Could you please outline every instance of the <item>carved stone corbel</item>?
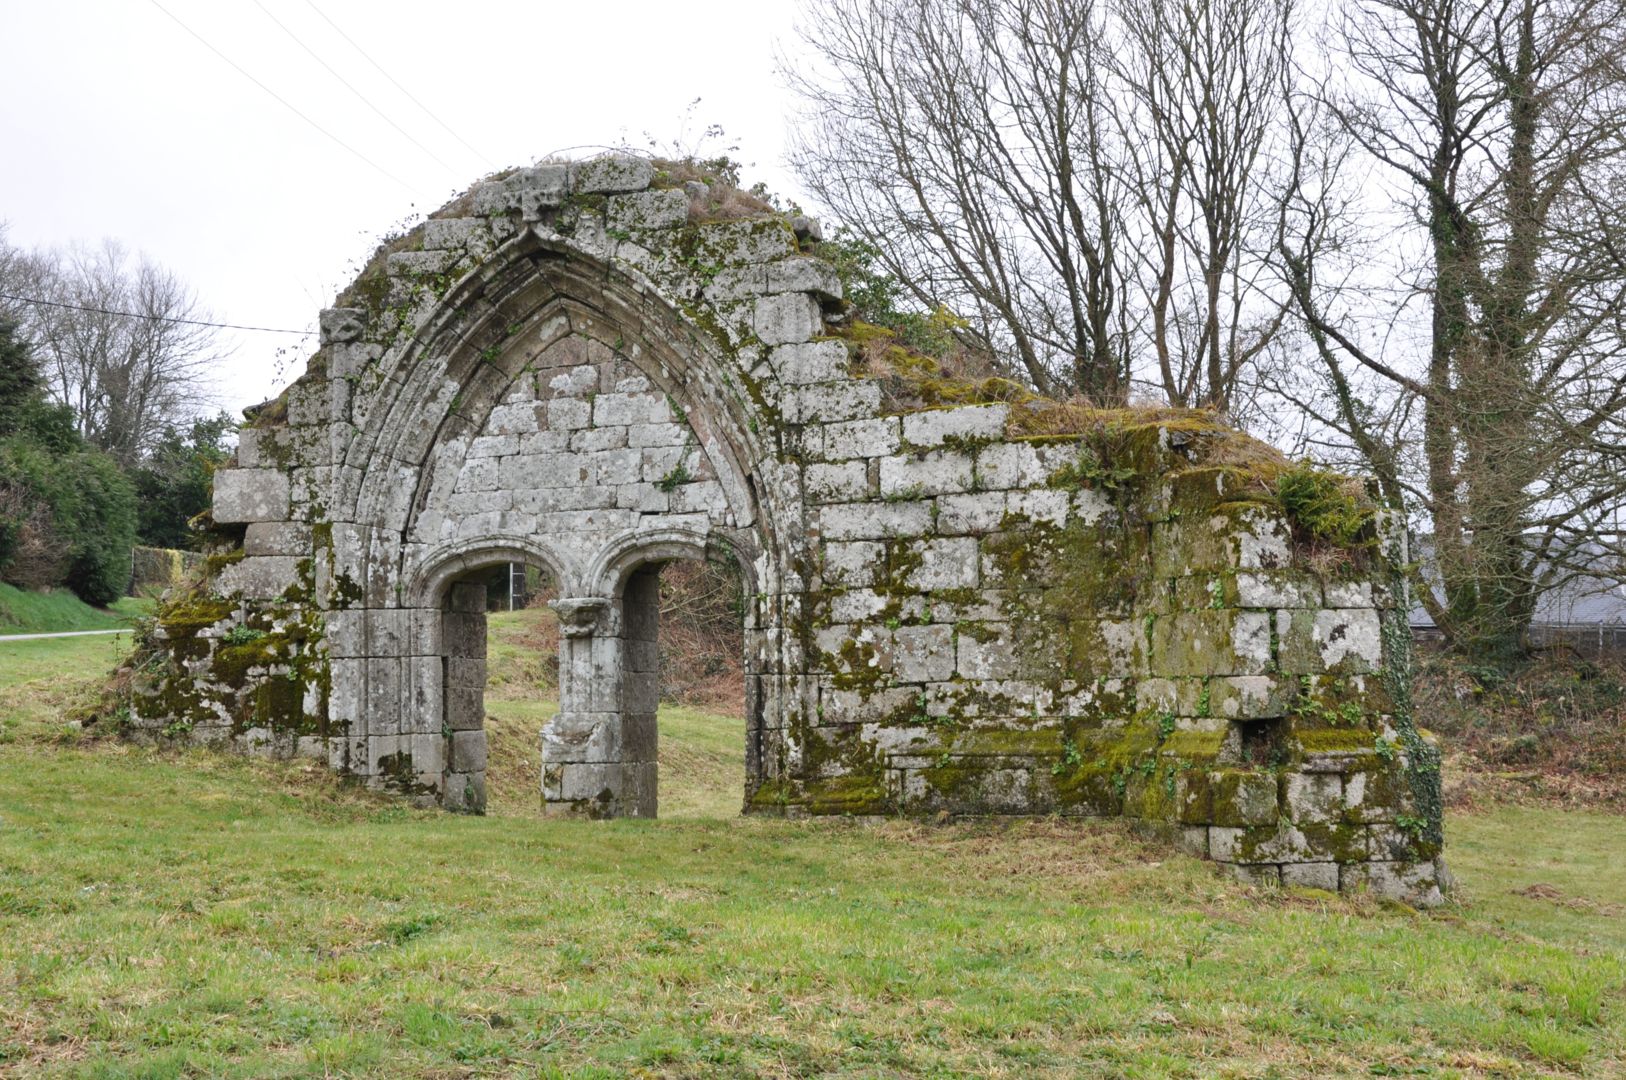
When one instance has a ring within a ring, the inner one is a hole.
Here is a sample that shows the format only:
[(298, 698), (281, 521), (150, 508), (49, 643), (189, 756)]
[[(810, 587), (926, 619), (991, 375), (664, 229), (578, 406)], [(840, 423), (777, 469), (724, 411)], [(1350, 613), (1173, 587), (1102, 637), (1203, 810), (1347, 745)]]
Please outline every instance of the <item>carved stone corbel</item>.
[(578, 597), (553, 600), (548, 605), (559, 615), (561, 632), (564, 636), (574, 638), (587, 637), (593, 635), (597, 629), (601, 615), (609, 607), (610, 599), (602, 597)]

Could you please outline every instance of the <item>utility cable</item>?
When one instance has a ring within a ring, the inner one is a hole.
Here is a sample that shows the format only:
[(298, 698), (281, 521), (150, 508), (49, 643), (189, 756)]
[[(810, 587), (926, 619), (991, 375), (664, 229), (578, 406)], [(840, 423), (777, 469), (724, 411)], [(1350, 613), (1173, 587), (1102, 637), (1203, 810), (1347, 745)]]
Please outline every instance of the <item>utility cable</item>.
[(261, 0), (253, 0), (254, 4), (293, 41), (326, 70), (358, 99), (398, 132), (449, 172), (457, 173), (456, 169), (437, 155), (365, 96), (269, 10)]
[(472, 153), (483, 160), (492, 168), (498, 168), (488, 156), (479, 151), (441, 119), (391, 75), (311, 0), (307, 0), (307, 4), (342, 37), (385, 78), (453, 137)]
[(158, 315), (121, 311), (23, 296), (0, 292), (0, 299), (35, 305), (121, 317), (233, 330), (308, 336), (312, 331), (241, 325)]
[(418, 194), (417, 189), (384, 168), (316, 122), (230, 58), (156, 0), (148, 0), (184, 30), (234, 69), (315, 129), (387, 178), (398, 184), (411, 193)]

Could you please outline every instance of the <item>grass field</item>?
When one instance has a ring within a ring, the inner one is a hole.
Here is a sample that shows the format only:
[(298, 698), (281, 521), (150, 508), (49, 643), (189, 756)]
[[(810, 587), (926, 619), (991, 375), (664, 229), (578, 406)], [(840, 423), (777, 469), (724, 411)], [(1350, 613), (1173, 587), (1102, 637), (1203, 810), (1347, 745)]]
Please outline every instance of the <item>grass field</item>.
[(152, 600), (137, 598), (121, 598), (109, 608), (92, 607), (65, 588), (44, 592), (25, 591), (0, 582), (0, 635), (90, 630), (117, 629), (129, 626), (132, 618), (150, 613)]
[(1133, 1076), (1620, 1076), (1626, 1057), (1626, 818), (1508, 806), (1450, 820), (1448, 855), (1462, 885), (1454, 905), (1426, 915), (1371, 901), (1243, 887), (1112, 822), (925, 825), (740, 819), (741, 722), (684, 710), (662, 710), (662, 821), (578, 822), (541, 819), (536, 812), (534, 731), (553, 706), (527, 673), (522, 619), (493, 619), (493, 813), (482, 819), (411, 810), (338, 781), (320, 768), (76, 742), (57, 717), (111, 653), (107, 639), (66, 639), (26, 652), (0, 647), (0, 919), (0, 1076)]

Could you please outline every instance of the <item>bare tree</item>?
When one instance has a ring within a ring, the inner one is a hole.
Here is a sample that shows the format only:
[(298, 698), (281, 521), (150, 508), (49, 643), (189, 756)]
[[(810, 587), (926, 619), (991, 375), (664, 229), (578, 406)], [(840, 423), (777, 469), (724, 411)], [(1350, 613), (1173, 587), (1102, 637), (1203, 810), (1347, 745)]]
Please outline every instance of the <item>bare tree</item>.
[(1239, 380), (1281, 330), (1287, 295), (1269, 268), (1279, 192), (1268, 151), (1284, 120), (1281, 95), (1293, 9), (1290, 0), (1150, 0), (1146, 4), (1100, 0), (812, 0), (803, 32), (817, 65), (780, 65), (808, 107), (792, 159), (811, 193), (870, 246), (924, 307), (945, 306), (970, 320), (972, 336), (1044, 392), (1077, 392), (1103, 404), (1124, 400), (1136, 378), (1158, 387), (1172, 402), (1231, 408)]
[[(1622, 549), (1616, 516), (1626, 496), (1626, 89), (1626, 3), (1620, 0), (1370, 0), (1346, 10), (1336, 36), (1348, 72), (1294, 107), (1296, 196), (1283, 215), (1279, 250), (1299, 314), (1309, 331), (1326, 381), (1318, 397), (1304, 400), (1359, 451), (1393, 501), (1414, 500), (1431, 525), (1437, 576), (1419, 592), (1437, 624), (1465, 651), (1494, 661), (1516, 653), (1540, 593), (1582, 573), (1597, 573), (1601, 554)], [(1359, 271), (1362, 202), (1372, 203), (1374, 186), (1352, 191), (1349, 182), (1374, 166), (1385, 171), (1402, 217), (1385, 241), (1407, 256), (1392, 288)]]
[(1126, 200), (1103, 107), (1102, 15), (1092, 4), (1053, 0), (1007, 0), (987, 4), (958, 0), (821, 0), (809, 9), (805, 37), (825, 70), (812, 72), (784, 63), (781, 70), (809, 107), (791, 158), (812, 194), (881, 253), (882, 264), (926, 306), (946, 305), (968, 320), (978, 343), (1014, 361), (1016, 372), (1043, 391), (1074, 390), (1108, 403), (1126, 395), (1130, 370), (1121, 303), (1124, 268), (1118, 245)]
[(43, 362), (53, 396), (73, 409), (81, 436), (128, 467), (148, 451), (170, 426), (186, 422), (212, 404), (212, 369), (221, 357), (213, 328), (184, 321), (209, 321), (193, 292), (169, 271), (143, 257), (134, 259), (111, 239), (98, 247), (21, 254), (0, 244), (8, 292), (27, 297), (30, 302), (8, 301)]
[(1269, 152), (1285, 116), (1283, 94), (1294, 15), (1293, 0), (1120, 0), (1115, 9), (1121, 44), (1111, 54), (1117, 83), (1128, 93), (1113, 110), (1137, 218), (1131, 248), (1149, 318), (1150, 343), (1158, 380), (1171, 404), (1208, 404), (1228, 411), (1239, 380), (1257, 356), (1278, 338), (1289, 306), (1272, 265), (1276, 208), (1284, 190)]

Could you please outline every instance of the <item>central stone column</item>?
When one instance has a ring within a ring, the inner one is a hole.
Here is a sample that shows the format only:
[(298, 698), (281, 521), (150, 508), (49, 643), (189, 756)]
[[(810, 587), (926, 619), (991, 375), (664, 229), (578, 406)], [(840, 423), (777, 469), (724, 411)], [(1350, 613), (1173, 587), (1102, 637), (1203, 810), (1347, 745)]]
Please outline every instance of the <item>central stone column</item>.
[[(656, 812), (656, 775), (653, 707), (629, 713), (629, 689), (635, 697), (642, 672), (628, 670), (643, 667), (640, 642), (645, 621), (642, 592), (629, 583), (628, 598), (582, 597), (560, 599), (551, 604), (560, 617), (560, 711), (542, 730), (542, 793), (544, 812), (600, 818), (632, 816), (653, 817)], [(633, 634), (628, 634), (628, 606), (633, 610)], [(629, 666), (629, 651), (637, 654)]]

